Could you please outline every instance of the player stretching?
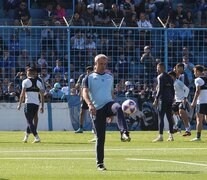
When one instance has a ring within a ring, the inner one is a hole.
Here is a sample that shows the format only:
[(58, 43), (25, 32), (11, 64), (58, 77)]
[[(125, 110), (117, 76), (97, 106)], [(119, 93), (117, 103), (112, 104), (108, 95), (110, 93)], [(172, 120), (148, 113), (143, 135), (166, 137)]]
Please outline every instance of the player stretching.
[(44, 111), (44, 92), (42, 84), (39, 80), (35, 77), (36, 69), (30, 67), (30, 68), (27, 69), (27, 79), (25, 79), (22, 83), (22, 89), (20, 97), (19, 105), (18, 105), (17, 109), (20, 110), (22, 104), (25, 98), (25, 104), (24, 111), (26, 119), (28, 124), (25, 136), (23, 140), (23, 142), (27, 142), (28, 140), (29, 134), (32, 132), (35, 138), (33, 142), (33, 143), (37, 143), (40, 142), (40, 139), (37, 133), (36, 128), (33, 123), (34, 118), (38, 111), (39, 107), (39, 93), (40, 95), (41, 101), (41, 105), (40, 112), (43, 113)]

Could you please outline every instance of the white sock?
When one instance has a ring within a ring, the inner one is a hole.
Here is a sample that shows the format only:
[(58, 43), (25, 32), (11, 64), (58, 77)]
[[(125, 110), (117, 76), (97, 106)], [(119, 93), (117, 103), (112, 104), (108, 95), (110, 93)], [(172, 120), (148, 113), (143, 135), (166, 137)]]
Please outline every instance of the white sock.
[(178, 120), (177, 115), (173, 114), (174, 124), (174, 128), (176, 129), (178, 122)]
[(38, 133), (35, 137), (37, 139), (39, 139)]
[(190, 127), (185, 128), (186, 131), (189, 132), (190, 132)]
[(172, 139), (173, 135), (172, 132), (171, 134), (170, 132), (169, 137), (171, 137)]

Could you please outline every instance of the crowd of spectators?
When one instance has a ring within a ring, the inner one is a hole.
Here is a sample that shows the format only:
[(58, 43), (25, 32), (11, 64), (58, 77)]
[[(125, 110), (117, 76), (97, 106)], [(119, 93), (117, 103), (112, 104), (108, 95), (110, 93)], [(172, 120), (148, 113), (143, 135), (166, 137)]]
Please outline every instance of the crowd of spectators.
[[(159, 46), (153, 42), (152, 36), (150, 28), (155, 27), (163, 27), (156, 17), (160, 17), (164, 23), (169, 22), (167, 27), (174, 28), (186, 28), (186, 30), (175, 31), (171, 29), (167, 33), (168, 41), (168, 49), (169, 65), (172, 70), (178, 61), (184, 63), (186, 72), (192, 82), (192, 68), (197, 62), (191, 49), (200, 41), (195, 41), (196, 31), (187, 30), (187, 28), (194, 27), (206, 27), (206, 20), (207, 2), (204, 0), (183, 0), (176, 4), (170, 0), (165, 1), (159, 0), (76, 0), (73, 16), (69, 16), (66, 12), (66, 6), (58, 0), (41, 2), (37, 0), (30, 1), (30, 7), (28, 7), (27, 1), (17, 0), (4, 0), (3, 7), (5, 17), (10, 11), (14, 11), (13, 21), (13, 25), (18, 26), (31, 26), (35, 20), (32, 16), (30, 11), (34, 8), (38, 8), (42, 10), (42, 17), (40, 25), (46, 26), (46, 28), (41, 29), (38, 55), (33, 56), (29, 50), (21, 48), (18, 29), (10, 36), (7, 43), (0, 35), (0, 99), (9, 102), (13, 102), (18, 101), (22, 80), (26, 77), (25, 70), (29, 64), (35, 63), (38, 69), (39, 75), (43, 80), (45, 85), (45, 96), (47, 100), (67, 100), (68, 92), (72, 95), (78, 95), (79, 90), (75, 85), (77, 78), (85, 69), (86, 65), (92, 65), (94, 56), (98, 53), (105, 53), (109, 58), (109, 68), (115, 78), (115, 91), (118, 96), (126, 95), (135, 97), (142, 101), (150, 100), (156, 90), (156, 64), (163, 60), (163, 46)], [(68, 23), (72, 26), (113, 26), (120, 30), (108, 31), (96, 30), (92, 31), (78, 29), (71, 32), (70, 43), (70, 64), (68, 65), (68, 57), (67, 48), (63, 48), (67, 43), (67, 33), (62, 29), (54, 29), (49, 26), (66, 26), (63, 16), (69, 19)], [(119, 27), (137, 27), (141, 29), (138, 33), (133, 30), (127, 30), (121, 31)], [(204, 39), (203, 47), (207, 44), (207, 33), (205, 32), (201, 35), (199, 31), (200, 38)], [(30, 27), (25, 29), (28, 39), (32, 36)], [(68, 83), (70, 83), (70, 90), (68, 91)], [(68, 73), (70, 73), (70, 78), (68, 81)], [(155, 50), (156, 46), (161, 49)], [(67, 71), (70, 65), (70, 72)]]
[[(51, 25), (66, 25), (62, 17), (71, 17), (71, 13), (73, 15), (71, 19), (70, 25), (77, 26), (113, 26), (140, 27), (147, 26), (158, 27), (162, 26), (157, 19), (159, 16), (165, 23), (169, 15), (169, 20), (174, 23), (178, 27), (183, 27), (183, 25), (190, 27), (206, 27), (207, 4), (206, 0), (174, 0), (176, 1), (168, 0), (107, 0), (75, 0), (75, 8), (72, 7), (73, 1), (57, 0), (46, 0), (42, 1), (38, 0), (3, 0), (3, 13), (5, 18), (13, 18), (14, 25), (23, 25), (28, 26), (33, 25), (33, 21), (36, 21), (36, 16), (32, 17), (31, 12), (34, 9), (39, 9), (38, 13), (41, 14), (37, 17), (39, 18), (38, 25), (42, 25), (45, 21), (49, 21)], [(145, 22), (141, 24), (141, 14), (144, 14), (145, 18)], [(70, 14), (67, 14), (67, 8), (70, 8)], [(11, 11), (13, 12), (11, 16), (9, 15)], [(28, 1), (29, 3), (30, 7), (28, 7)]]

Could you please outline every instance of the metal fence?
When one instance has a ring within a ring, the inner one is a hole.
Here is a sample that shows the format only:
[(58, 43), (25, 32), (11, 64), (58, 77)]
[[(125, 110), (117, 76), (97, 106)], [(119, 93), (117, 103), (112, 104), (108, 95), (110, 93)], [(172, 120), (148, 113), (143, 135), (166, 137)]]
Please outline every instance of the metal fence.
[(75, 86), (79, 76), (85, 72), (85, 67), (93, 64), (93, 60), (94, 56), (100, 53), (106, 54), (109, 57), (108, 70), (113, 73), (115, 80), (115, 90), (118, 95), (125, 95), (128, 89), (132, 89), (134, 93), (139, 93), (146, 92), (147, 88), (155, 92), (156, 80), (156, 64), (159, 62), (165, 62), (167, 70), (171, 70), (179, 62), (186, 62), (187, 60), (194, 64), (198, 64), (207, 65), (207, 29), (201, 28), (198, 29), (182, 28), (177, 29), (173, 28), (134, 28), (94, 27), (81, 27), (43, 26), (30, 27), (2, 26), (0, 29), (0, 100), (5, 102), (14, 102), (18, 100), (21, 88), (21, 83), (25, 77), (25, 71), (28, 64), (36, 64), (39, 74), (43, 79), (45, 83), (46, 93), (50, 94), (49, 91), (53, 88), (55, 83), (59, 83), (61, 88), (66, 87), (63, 92), (67, 94), (67, 86), (70, 86), (68, 92), (72, 95), (77, 94), (78, 91)]

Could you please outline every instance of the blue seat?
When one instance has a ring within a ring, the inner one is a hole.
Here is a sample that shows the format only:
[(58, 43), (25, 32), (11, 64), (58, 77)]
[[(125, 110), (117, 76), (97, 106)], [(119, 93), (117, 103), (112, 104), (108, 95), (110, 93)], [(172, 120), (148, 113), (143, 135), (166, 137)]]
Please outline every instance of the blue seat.
[(43, 14), (43, 10), (41, 9), (30, 9), (30, 14), (32, 18), (37, 19), (41, 19)]

